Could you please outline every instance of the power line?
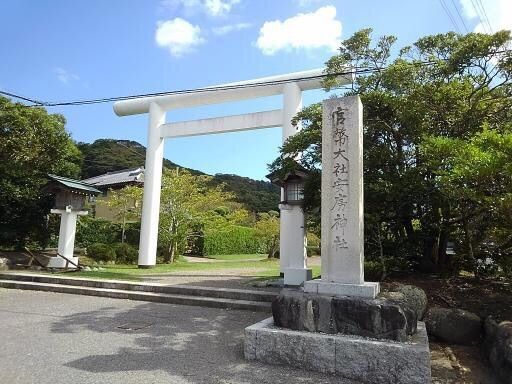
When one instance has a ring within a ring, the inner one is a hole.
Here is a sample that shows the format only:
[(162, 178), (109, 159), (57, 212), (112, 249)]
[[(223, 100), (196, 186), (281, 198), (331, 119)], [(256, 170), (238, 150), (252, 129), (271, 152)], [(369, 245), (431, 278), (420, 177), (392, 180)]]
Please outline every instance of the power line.
[(490, 33), (490, 31), (487, 31), (487, 29), (482, 17), (480, 10), (477, 4), (476, 0), (471, 0), (471, 2), (481, 24), (484, 30), (484, 33)]
[(459, 33), (461, 32), (458, 26), (458, 25), (453, 17), (446, 4), (444, 1), (445, 0), (439, 0), (439, 1), (445, 12), (448, 16), (455, 28)]
[[(358, 67), (351, 71), (339, 72), (299, 78), (283, 80), (271, 80), (262, 82), (247, 84), (239, 84), (190, 89), (152, 93), (112, 97), (106, 98), (78, 100), (65, 102), (46, 102), (28, 98), (12, 93), (0, 91), (0, 94), (4, 94), (14, 98), (30, 102), (36, 105), (23, 105), (26, 107), (46, 107), (69, 106), (75, 106), (104, 103), (150, 97), (155, 97), (160, 96), (210, 92), (222, 90), (228, 90), (250, 88), (268, 85), (276, 85), (299, 81), (318, 79), (329, 77), (335, 77), (343, 75), (349, 75), (370, 74), (375, 72), (379, 72), (386, 69), (387, 67), (378, 68)], [(418, 66), (428, 66), (437, 64), (437, 61), (424, 61), (422, 62), (413, 62), (412, 64)], [(493, 56), (498, 54), (512, 52), (511, 50), (502, 50), (486, 56)], [(447, 62), (448, 59), (441, 59)]]
[(480, 6), (483, 13), (485, 19), (489, 28), (489, 29), (492, 34), (493, 30), (491, 24), (487, 15), (487, 13), (483, 4), (481, 0), (477, 0), (477, 2)]
[(240, 89), (257, 87), (269, 85), (278, 85), (298, 81), (319, 79), (331, 76), (335, 76), (370, 73), (379, 70), (375, 68), (360, 68), (353, 71), (340, 72), (331, 74), (324, 74), (313, 76), (308, 76), (299, 78), (282, 80), (272, 80), (249, 84), (240, 84), (202, 88), (189, 89), (152, 93), (121, 96), (114, 97), (84, 100), (78, 100), (66, 102), (43, 102), (31, 100), (26, 100), (14, 94), (10, 96), (35, 103), (39, 106), (50, 107), (94, 104), (135, 99), (141, 98), (194, 93), (214, 92), (212, 91)]
[(0, 94), (3, 95), (18, 99), (33, 103), (34, 104), (39, 105), (43, 105), (44, 103), (40, 101), (36, 100), (26, 97), (22, 96), (12, 93), (4, 91), (0, 91)]
[(455, 10), (459, 17), (459, 18), (463, 25), (466, 32), (467, 33), (469, 33), (469, 30), (460, 12), (458, 7), (457, 6), (455, 2), (455, 0), (451, 0), (453, 6)]

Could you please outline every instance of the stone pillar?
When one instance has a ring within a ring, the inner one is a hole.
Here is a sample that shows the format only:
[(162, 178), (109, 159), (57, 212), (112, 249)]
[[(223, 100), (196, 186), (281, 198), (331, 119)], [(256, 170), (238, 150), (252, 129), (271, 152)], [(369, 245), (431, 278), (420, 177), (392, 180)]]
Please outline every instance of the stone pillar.
[(147, 268), (156, 265), (156, 257), (158, 234), (160, 199), (163, 158), (164, 140), (161, 136), (159, 126), (165, 123), (165, 112), (157, 103), (151, 103), (149, 109), (149, 120), (145, 167), (143, 201), (141, 223), (138, 264), (139, 268)]
[[(61, 215), (58, 244), (58, 254), (63, 256), (75, 263), (78, 264), (78, 257), (74, 257), (74, 246), (76, 230), (77, 216), (87, 215), (87, 211), (76, 211), (69, 209), (52, 209), (51, 213)], [(66, 260), (58, 256), (50, 259), (47, 268), (64, 268), (68, 264)], [(69, 267), (73, 267), (71, 264)]]
[(321, 279), (305, 283), (305, 292), (349, 296), (375, 297), (379, 291), (379, 283), (364, 282), (364, 234), (363, 189), (363, 142), (362, 105), (358, 95), (343, 98), (324, 100), (323, 105), (322, 151), (322, 196), (321, 200), (322, 250), (322, 272)]
[[(305, 281), (311, 279), (311, 270), (307, 268), (306, 241), (306, 233), (304, 213), (301, 206), (282, 204), (280, 206), (280, 270), (284, 275), (284, 285), (300, 285)], [(284, 85), (283, 98), (283, 143), (291, 136), (295, 134), (300, 130), (300, 126), (296, 127), (292, 125), (291, 120), (302, 108), (302, 91), (296, 83), (288, 83)], [(284, 191), (281, 188), (281, 200), (285, 200)]]

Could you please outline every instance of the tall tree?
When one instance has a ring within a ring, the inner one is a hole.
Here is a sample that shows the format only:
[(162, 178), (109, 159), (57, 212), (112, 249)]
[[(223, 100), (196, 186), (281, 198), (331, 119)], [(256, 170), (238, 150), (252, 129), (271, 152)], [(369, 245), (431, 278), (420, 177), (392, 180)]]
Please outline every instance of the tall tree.
[(233, 196), (223, 191), (222, 185), (212, 188), (210, 184), (212, 177), (203, 175), (196, 176), (185, 170), (176, 169), (164, 173), (162, 184), (159, 230), (159, 243), (165, 247), (164, 262), (173, 262), (178, 254), (184, 251), (188, 239), (195, 236), (201, 236), (206, 226), (219, 222), (219, 215), (222, 215), (223, 207), (228, 207)]
[[(346, 71), (347, 66), (372, 69), (370, 73), (357, 75), (353, 88), (343, 94), (361, 96), (364, 108), (364, 156), (366, 243), (368, 257), (387, 256), (406, 260), (427, 267), (447, 268), (455, 264), (446, 253), (447, 240), (464, 243), (457, 220), (471, 221), (476, 218), (466, 207), (464, 217), (457, 193), (447, 195), (439, 184), (439, 163), (432, 154), (436, 152), (432, 140), (439, 138), (467, 141), (478, 135), (487, 127), (498, 135), (509, 134), (512, 115), (512, 55), (509, 47), (511, 39), (509, 31), (501, 31), (491, 35), (472, 33), (465, 36), (449, 33), (421, 38), (412, 46), (403, 48), (393, 57), (395, 37), (386, 35), (373, 43), (370, 28), (358, 32), (341, 44), (340, 53), (327, 62), (328, 77), (325, 83), (326, 90), (336, 86), (336, 73)], [(272, 170), (288, 167), (287, 158), (302, 153), (301, 165), (311, 170), (313, 175), (306, 187), (306, 204), (313, 216), (320, 204), (321, 105), (313, 105), (303, 110), (296, 118), (303, 123), (304, 129), (283, 145), (282, 156), (272, 164)], [(505, 176), (496, 169), (486, 181), (499, 184)], [(453, 147), (459, 145), (461, 141), (451, 141), (444, 143)], [(484, 212), (487, 207), (483, 201), (479, 205)]]
[(0, 245), (21, 247), (31, 240), (44, 245), (49, 237), (46, 228), (46, 218), (51, 206), (50, 200), (41, 194), (40, 188), (47, 182), (47, 174), (51, 173), (71, 177), (77, 177), (80, 170), (81, 154), (65, 129), (65, 120), (62, 115), (50, 114), (43, 108), (29, 108), (21, 104), (11, 102), (8, 98), (0, 97)]

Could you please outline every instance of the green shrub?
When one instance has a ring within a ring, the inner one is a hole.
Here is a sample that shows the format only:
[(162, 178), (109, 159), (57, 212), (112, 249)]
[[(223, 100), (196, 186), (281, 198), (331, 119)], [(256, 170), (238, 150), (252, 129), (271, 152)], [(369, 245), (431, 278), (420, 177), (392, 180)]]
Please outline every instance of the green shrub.
[(306, 249), (307, 251), (307, 255), (308, 257), (315, 256), (320, 256), (321, 254), (321, 247), (319, 246), (310, 246), (308, 245)]
[(133, 264), (137, 263), (138, 257), (138, 250), (130, 244), (126, 243), (117, 243), (114, 247), (116, 258), (116, 263)]
[(255, 230), (252, 228), (240, 226), (231, 226), (231, 227), (221, 230), (205, 234), (203, 246), (203, 255), (230, 254), (249, 254), (264, 253), (264, 245), (255, 234)]
[(316, 234), (312, 232), (308, 232), (307, 235), (307, 245), (313, 247), (320, 247), (321, 240), (320, 239)]
[(112, 245), (100, 243), (94, 243), (87, 247), (87, 255), (92, 259), (97, 262), (101, 261), (106, 262), (111, 262), (116, 260), (116, 253), (115, 249)]
[(364, 277), (366, 281), (380, 281), (383, 277), (384, 271), (382, 263), (380, 261), (366, 260), (365, 259), (364, 266)]
[(139, 246), (140, 230), (140, 220), (139, 222), (127, 223), (126, 222), (125, 229), (125, 243), (127, 243), (137, 248)]
[(77, 227), (75, 243), (77, 247), (88, 247), (96, 243), (111, 244), (121, 240), (121, 225), (117, 223), (114, 223), (105, 219), (84, 216), (79, 219), (77, 223)]

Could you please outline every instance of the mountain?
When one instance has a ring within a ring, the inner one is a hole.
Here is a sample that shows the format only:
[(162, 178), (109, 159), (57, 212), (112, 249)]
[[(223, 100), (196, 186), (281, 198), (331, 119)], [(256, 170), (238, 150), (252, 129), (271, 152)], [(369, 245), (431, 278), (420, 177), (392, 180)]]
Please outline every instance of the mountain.
[[(144, 166), (145, 160), (146, 148), (138, 142), (127, 140), (99, 139), (92, 143), (76, 143), (84, 158), (81, 173), (81, 179), (89, 178), (109, 172)], [(212, 184), (216, 185), (224, 183), (227, 191), (235, 193), (237, 201), (245, 205), (248, 210), (255, 212), (266, 212), (272, 210), (277, 210), (280, 199), (280, 191), (278, 187), (264, 181), (259, 181), (237, 175), (217, 174), (213, 176)], [(173, 169), (177, 167), (185, 169), (194, 174), (205, 174), (199, 171), (180, 166), (168, 159), (164, 159), (164, 167)]]

